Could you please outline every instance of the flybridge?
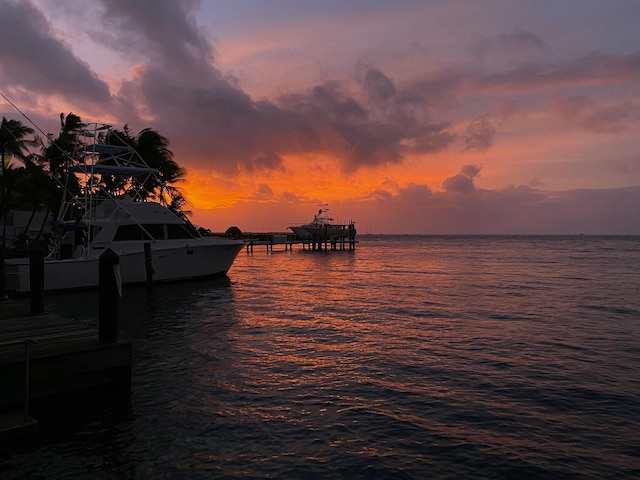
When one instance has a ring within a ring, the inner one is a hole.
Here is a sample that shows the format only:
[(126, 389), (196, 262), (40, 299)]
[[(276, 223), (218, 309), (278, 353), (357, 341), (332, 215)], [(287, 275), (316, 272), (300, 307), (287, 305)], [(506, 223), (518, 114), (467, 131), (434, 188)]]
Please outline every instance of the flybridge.
[[(127, 146), (123, 146), (98, 143), (84, 144), (80, 150), (86, 153), (85, 163), (81, 165), (77, 165), (72, 168), (72, 171), (89, 174), (130, 175), (157, 174), (160, 173), (158, 169), (148, 167), (142, 158), (140, 158), (134, 150)], [(83, 129), (82, 135), (94, 138), (96, 137), (88, 131)], [(90, 159), (90, 157), (97, 155), (97, 159)]]
[(79, 165), (73, 166), (70, 170), (75, 173), (80, 173), (88, 175), (95, 174), (105, 175), (134, 176), (149, 174), (151, 175), (159, 173), (159, 170), (148, 167), (134, 167), (128, 166), (106, 165), (98, 163), (99, 164)]

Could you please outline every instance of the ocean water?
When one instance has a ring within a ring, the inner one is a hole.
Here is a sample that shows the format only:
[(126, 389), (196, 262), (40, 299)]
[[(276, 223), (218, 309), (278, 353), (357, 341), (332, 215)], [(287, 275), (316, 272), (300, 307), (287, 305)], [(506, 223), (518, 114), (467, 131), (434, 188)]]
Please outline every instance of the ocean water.
[[(60, 408), (54, 421), (45, 422), (37, 442), (5, 449), (0, 455), (0, 479), (34, 479), (359, 479), (635, 479), (640, 478), (640, 237), (448, 236), (362, 236), (354, 252), (265, 251), (241, 252), (226, 279), (154, 287), (151, 293), (142, 288), (126, 288), (121, 303), (121, 336), (134, 342), (132, 393), (128, 401), (106, 400), (72, 412)], [(97, 295), (86, 293), (47, 296), (47, 308), (89, 323), (96, 321)]]

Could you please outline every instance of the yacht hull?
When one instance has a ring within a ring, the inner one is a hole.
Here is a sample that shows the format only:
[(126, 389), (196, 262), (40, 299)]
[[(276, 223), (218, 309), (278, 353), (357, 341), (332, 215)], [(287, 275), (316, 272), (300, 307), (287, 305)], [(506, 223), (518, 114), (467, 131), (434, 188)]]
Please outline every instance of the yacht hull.
[(311, 234), (311, 233), (302, 226), (290, 226), (289, 228), (293, 231), (297, 238), (302, 239), (310, 239), (312, 235)]
[[(196, 241), (191, 245), (157, 247), (151, 246), (151, 258), (152, 278), (154, 282), (162, 282), (186, 280), (226, 274), (231, 267), (238, 253), (244, 247), (242, 242), (224, 240), (214, 243), (200, 242)], [(59, 260), (44, 260), (44, 290), (49, 291), (95, 288), (99, 286), (99, 257), (93, 254), (92, 258), (83, 258)], [(147, 268), (144, 247), (141, 243), (136, 250), (130, 248), (112, 249), (119, 257), (119, 268), (122, 285), (145, 283), (147, 279)], [(30, 272), (29, 259), (6, 259), (6, 291), (25, 294), (30, 291)]]

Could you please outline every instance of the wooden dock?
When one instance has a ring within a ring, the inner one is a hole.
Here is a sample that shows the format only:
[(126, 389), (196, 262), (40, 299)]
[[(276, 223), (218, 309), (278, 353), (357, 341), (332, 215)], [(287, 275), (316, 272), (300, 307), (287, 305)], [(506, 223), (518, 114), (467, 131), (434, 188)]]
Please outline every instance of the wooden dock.
[(348, 237), (330, 238), (323, 236), (317, 236), (315, 235), (310, 238), (302, 241), (303, 246), (303, 250), (318, 251), (328, 251), (347, 250), (351, 252), (355, 250), (355, 246), (357, 242), (354, 237)]
[(316, 251), (343, 250), (354, 251), (356, 242), (355, 236), (344, 236), (337, 238), (330, 238), (326, 236), (318, 235), (314, 235), (304, 239), (299, 239), (294, 235), (285, 233), (281, 234), (268, 233), (264, 234), (249, 234), (243, 237), (246, 247), (246, 252), (254, 252), (254, 246), (264, 246), (267, 252), (272, 252), (274, 246), (280, 246), (284, 245), (286, 251), (292, 251), (294, 245), (302, 245), (302, 250)]
[(44, 402), (55, 396), (76, 396), (93, 389), (103, 387), (129, 394), (131, 381), (132, 345), (128, 342), (120, 341), (100, 342), (98, 329), (84, 326), (54, 314), (29, 315), (27, 308), (10, 301), (1, 301), (0, 306), (0, 440), (6, 440), (32, 430), (35, 423), (29, 414), (29, 403), (35, 400)]

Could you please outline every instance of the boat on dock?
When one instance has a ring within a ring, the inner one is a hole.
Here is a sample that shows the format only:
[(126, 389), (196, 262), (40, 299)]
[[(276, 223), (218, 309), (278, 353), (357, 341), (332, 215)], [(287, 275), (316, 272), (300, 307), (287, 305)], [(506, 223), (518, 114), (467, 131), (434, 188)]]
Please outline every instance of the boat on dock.
[(329, 208), (325, 204), (313, 217), (312, 221), (308, 223), (299, 225), (294, 225), (287, 227), (295, 233), (297, 238), (301, 240), (315, 240), (319, 242), (335, 242), (341, 239), (354, 239), (356, 234), (355, 223), (352, 221), (346, 224), (337, 224), (328, 214)]
[[(108, 130), (110, 126), (103, 124), (91, 124), (93, 131), (87, 134), (87, 140), (79, 145), (83, 158), (73, 169), (73, 173), (82, 177), (82, 192), (63, 202), (55, 227), (51, 249), (44, 261), (44, 291), (86, 288), (97, 288), (99, 283), (99, 257), (109, 249), (119, 256), (119, 276), (122, 285), (140, 283), (184, 280), (222, 275), (227, 273), (244, 244), (243, 240), (214, 236), (202, 236), (172, 200), (169, 189), (160, 187), (161, 196), (146, 189), (145, 185), (162, 185), (158, 170), (148, 167), (142, 159), (131, 147), (99, 143), (109, 135), (98, 135), (98, 131)], [(30, 258), (10, 258), (5, 260), (6, 288), (8, 292), (25, 293), (30, 290)], [(88, 124), (83, 132), (90, 130)]]

